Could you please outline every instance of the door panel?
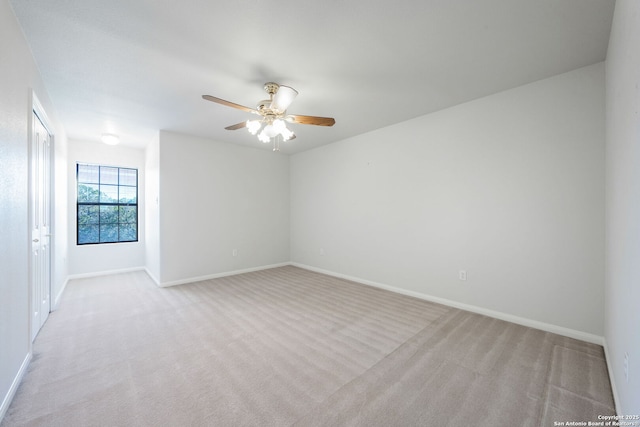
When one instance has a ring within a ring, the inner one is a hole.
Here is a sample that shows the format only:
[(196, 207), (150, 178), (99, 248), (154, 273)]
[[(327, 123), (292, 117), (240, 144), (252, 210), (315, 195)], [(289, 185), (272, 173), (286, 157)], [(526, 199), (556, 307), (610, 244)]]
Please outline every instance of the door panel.
[(51, 256), (50, 252), (51, 230), (51, 138), (49, 133), (34, 111), (33, 124), (33, 132), (30, 151), (31, 159), (31, 212), (30, 216), (31, 228), (31, 281), (32, 303), (32, 318), (31, 327), (33, 340), (48, 317), (50, 310)]

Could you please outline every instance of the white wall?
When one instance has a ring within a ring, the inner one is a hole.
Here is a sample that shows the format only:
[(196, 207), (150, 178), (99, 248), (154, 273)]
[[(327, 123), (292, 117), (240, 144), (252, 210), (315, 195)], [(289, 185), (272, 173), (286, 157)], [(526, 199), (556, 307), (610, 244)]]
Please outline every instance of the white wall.
[[(101, 143), (69, 140), (67, 176), (68, 180), (68, 206), (69, 264), (69, 275), (76, 276), (140, 268), (145, 266), (145, 229), (144, 225), (145, 213), (145, 154), (143, 150), (119, 146), (111, 146)], [(138, 242), (130, 242), (113, 244), (77, 245), (76, 196), (76, 163), (85, 163), (136, 168), (138, 169), (138, 234)]]
[[(609, 363), (613, 370), (613, 379), (617, 392), (619, 414), (640, 414), (640, 100), (640, 2), (633, 0), (617, 0), (608, 50), (606, 68), (606, 138), (607, 142), (606, 161), (607, 216), (605, 337), (608, 347)], [(625, 378), (623, 364), (625, 352), (629, 357), (629, 380)]]
[[(289, 159), (286, 155), (163, 131), (160, 135), (159, 157), (160, 193), (159, 199), (161, 248), (160, 246), (161, 274), (157, 279), (164, 285), (218, 274), (289, 262)], [(232, 255), (233, 248), (238, 251), (237, 256)]]
[[(600, 63), (303, 153), (291, 156), (291, 259), (295, 263), (393, 287), (602, 337), (603, 333), (604, 233), (604, 64)], [(468, 274), (468, 281), (459, 281), (457, 272), (463, 268)]]
[(68, 151), (68, 143), (65, 136), (61, 131), (54, 135), (54, 168), (53, 172), (55, 185), (53, 197), (54, 203), (53, 210), (53, 224), (54, 228), (53, 235), (52, 286), (51, 293), (52, 309), (56, 309), (59, 303), (67, 281), (69, 272), (68, 254), (69, 250), (69, 244), (68, 231), (69, 227), (68, 216), (68, 202), (69, 196), (67, 183)]
[[(51, 130), (55, 137), (54, 171), (65, 170), (64, 153), (66, 149), (66, 136), (57, 119), (28, 46), (13, 12), (7, 0), (0, 0), (0, 86), (0, 290), (0, 420), (4, 414), (21, 376), (29, 361), (31, 349), (30, 338), (29, 266), (28, 183), (28, 156), (29, 124), (32, 108), (32, 92), (37, 97), (50, 120)], [(59, 188), (56, 181), (55, 201), (62, 203), (62, 208), (56, 205), (54, 213), (53, 247), (57, 258), (53, 260), (52, 298), (61, 290), (66, 272), (63, 260), (66, 256), (66, 236), (62, 230), (66, 214), (65, 187)], [(54, 179), (60, 179), (57, 172)]]
[(160, 156), (159, 147), (159, 132), (147, 146), (145, 152), (145, 180), (146, 184), (145, 193), (145, 267), (148, 273), (154, 280), (158, 284), (160, 284), (160, 248), (161, 242), (160, 237), (160, 222), (159, 199), (160, 184), (159, 179)]

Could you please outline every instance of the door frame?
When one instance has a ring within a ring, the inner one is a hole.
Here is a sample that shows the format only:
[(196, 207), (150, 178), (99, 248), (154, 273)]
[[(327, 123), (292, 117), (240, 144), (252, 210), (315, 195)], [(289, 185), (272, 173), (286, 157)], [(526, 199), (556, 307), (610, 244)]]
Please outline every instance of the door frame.
[(33, 144), (36, 137), (34, 133), (35, 117), (36, 115), (49, 134), (50, 151), (48, 168), (50, 201), (49, 206), (50, 235), (49, 246), (49, 276), (48, 280), (49, 286), (49, 313), (53, 308), (52, 298), (55, 260), (55, 217), (54, 213), (55, 187), (55, 174), (54, 170), (55, 160), (55, 136), (52, 130), (51, 122), (36, 94), (35, 91), (31, 90), (31, 99), (28, 117), (28, 208), (29, 215), (28, 220), (28, 257), (29, 279), (28, 293), (29, 303), (29, 320), (28, 324), (29, 330), (29, 342), (31, 347), (34, 340), (37, 334), (33, 332), (34, 293), (33, 264), (31, 242), (31, 235), (34, 225), (32, 221), (33, 199)]

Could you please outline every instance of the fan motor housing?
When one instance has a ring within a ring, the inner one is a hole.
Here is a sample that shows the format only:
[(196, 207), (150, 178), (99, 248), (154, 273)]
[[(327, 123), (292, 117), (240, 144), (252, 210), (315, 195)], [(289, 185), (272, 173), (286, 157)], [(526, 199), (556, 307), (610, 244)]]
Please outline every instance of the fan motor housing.
[(264, 84), (264, 89), (269, 95), (273, 96), (278, 90), (280, 86), (279, 85), (279, 84), (272, 82), (268, 82)]
[(259, 101), (256, 107), (258, 111), (264, 111), (270, 108), (270, 106), (272, 101), (268, 99), (264, 100)]

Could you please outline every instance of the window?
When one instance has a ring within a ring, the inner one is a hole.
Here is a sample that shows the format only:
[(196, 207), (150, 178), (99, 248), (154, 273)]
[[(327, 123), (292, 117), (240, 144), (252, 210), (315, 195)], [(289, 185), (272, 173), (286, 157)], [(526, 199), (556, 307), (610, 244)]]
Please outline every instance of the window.
[(77, 168), (77, 245), (138, 241), (138, 169), (84, 164), (78, 163)]

